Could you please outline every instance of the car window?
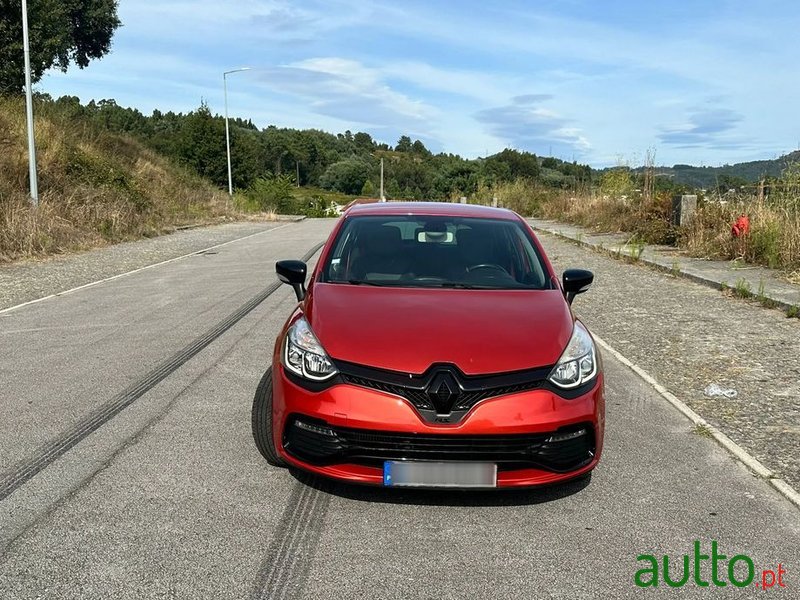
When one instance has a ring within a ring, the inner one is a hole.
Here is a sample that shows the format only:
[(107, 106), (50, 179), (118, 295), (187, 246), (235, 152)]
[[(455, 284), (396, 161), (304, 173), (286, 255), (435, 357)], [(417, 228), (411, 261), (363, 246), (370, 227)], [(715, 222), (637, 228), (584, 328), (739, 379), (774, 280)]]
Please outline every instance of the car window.
[(439, 216), (359, 216), (346, 219), (334, 243), (333, 248), (322, 271), (321, 282), (362, 285), (391, 285), (407, 287), (443, 287), (489, 289), (548, 289), (552, 286), (537, 250), (525, 229), (517, 221)]

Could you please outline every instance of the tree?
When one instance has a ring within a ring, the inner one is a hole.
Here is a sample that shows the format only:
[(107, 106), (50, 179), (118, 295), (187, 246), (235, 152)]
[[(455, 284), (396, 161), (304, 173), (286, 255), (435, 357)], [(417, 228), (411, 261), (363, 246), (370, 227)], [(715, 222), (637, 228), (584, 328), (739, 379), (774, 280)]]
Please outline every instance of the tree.
[(358, 132), (353, 136), (353, 140), (357, 148), (362, 151), (371, 152), (374, 146), (374, 143), (370, 134), (363, 132)]
[(292, 211), (292, 192), (294, 188), (291, 176), (287, 175), (281, 175), (273, 176), (269, 173), (266, 177), (262, 177), (255, 180), (247, 190), (247, 194), (261, 210), (273, 210), (284, 213)]
[(175, 149), (176, 154), (179, 159), (202, 176), (210, 178), (216, 185), (223, 186), (227, 184), (227, 166), (224, 131), (224, 120), (220, 117), (213, 116), (206, 104), (202, 103), (200, 107), (195, 111), (186, 115), (176, 140)]
[(407, 157), (395, 157), (386, 168), (390, 169), (392, 177), (398, 186), (400, 195), (406, 198), (423, 199), (427, 199), (431, 192), (433, 179), (433, 174), (431, 166), (414, 157)]
[(560, 161), (558, 159), (551, 157), (547, 157), (542, 160), (542, 165), (541, 163), (542, 168), (553, 169), (557, 169)]
[(520, 178), (536, 179), (539, 174), (539, 163), (536, 156), (528, 152), (506, 148), (501, 152), (486, 159), (486, 167), (490, 173), (497, 175), (501, 175), (505, 172), (509, 180)]
[(411, 147), (411, 152), (426, 157), (431, 155), (430, 151), (428, 150), (420, 140), (415, 140)]
[(371, 180), (367, 179), (362, 187), (361, 192), (361, 196), (368, 198), (372, 198), (375, 194), (375, 186)]
[(351, 158), (331, 164), (320, 179), (320, 185), (324, 188), (339, 191), (346, 194), (355, 195), (360, 193), (370, 173), (370, 168), (369, 164), (362, 160), (357, 158)]
[(731, 189), (738, 189), (746, 186), (750, 183), (745, 179), (741, 177), (727, 173), (723, 173), (717, 177), (716, 187), (719, 194), (723, 194), (727, 192)]
[[(120, 24), (117, 14), (118, 0), (29, 0), (28, 5), (30, 29), (31, 73), (33, 83), (38, 82), (46, 70), (54, 67), (64, 71), (73, 63), (84, 69), (92, 59), (100, 58), (109, 52), (113, 34)], [(21, 3), (19, 0), (0, 0), (0, 93), (19, 93), (25, 88)]]
[(410, 137), (403, 135), (399, 139), (394, 149), (395, 151), (400, 152), (410, 152), (412, 148), (412, 143)]

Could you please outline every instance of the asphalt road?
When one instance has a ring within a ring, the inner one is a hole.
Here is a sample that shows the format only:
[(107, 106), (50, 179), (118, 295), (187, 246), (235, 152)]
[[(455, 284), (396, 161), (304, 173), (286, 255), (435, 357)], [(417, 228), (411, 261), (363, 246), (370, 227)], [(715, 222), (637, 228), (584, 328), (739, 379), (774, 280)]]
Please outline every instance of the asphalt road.
[[(293, 224), (224, 246), (213, 254), (197, 255), (0, 315), (0, 598), (526, 598), (628, 598), (643, 593), (634, 583), (638, 555), (670, 556), (677, 564), (698, 539), (707, 555), (714, 539), (723, 553), (751, 557), (760, 581), (762, 569), (786, 568), (783, 590), (710, 586), (716, 598), (797, 597), (800, 584), (800, 521), (798, 510), (707, 438), (631, 371), (606, 354), (608, 416), (605, 455), (591, 482), (528, 492), (481, 493), (393, 492), (328, 484), (268, 466), (254, 448), (250, 431), (251, 395), (268, 364), (275, 335), (295, 303), (291, 289), (274, 284), (273, 261), (307, 255), (325, 238), (333, 222), (315, 220)], [(712, 591), (691, 582), (676, 590), (662, 583), (650, 593), (698, 597)], [(743, 577), (742, 560), (733, 575)], [(711, 578), (708, 560), (702, 578)]]

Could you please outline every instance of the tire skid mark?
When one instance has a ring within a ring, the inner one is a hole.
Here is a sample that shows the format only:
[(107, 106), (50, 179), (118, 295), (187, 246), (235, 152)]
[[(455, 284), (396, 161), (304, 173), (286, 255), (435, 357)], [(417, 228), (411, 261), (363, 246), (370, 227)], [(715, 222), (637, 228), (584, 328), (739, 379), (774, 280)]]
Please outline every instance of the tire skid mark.
[[(200, 352), (258, 306), (279, 288), (282, 284), (276, 281), (262, 290), (239, 308), (182, 349), (163, 361), (136, 382), (118, 394), (70, 428), (58, 438), (46, 444), (33, 456), (20, 462), (0, 476), (0, 502), (6, 498), (19, 488), (92, 433), (101, 427)], [(322, 247), (323, 243), (318, 243), (304, 255), (303, 260), (308, 261)]]
[(332, 498), (323, 487), (313, 486), (298, 482), (293, 489), (265, 557), (256, 576), (255, 584), (251, 596), (251, 600), (285, 600), (301, 597), (308, 577), (308, 573), (320, 539), (323, 522)]
[(283, 580), (276, 582), (281, 593), (272, 595), (279, 600), (290, 598), (299, 598), (304, 590), (312, 560), (315, 554), (321, 535), (323, 521), (328, 509), (331, 500), (329, 495), (319, 489), (314, 488), (312, 492), (313, 496), (312, 503), (308, 511), (309, 519), (304, 523), (300, 523), (303, 529), (296, 545), (292, 552), (288, 555), (289, 563), (283, 571)]

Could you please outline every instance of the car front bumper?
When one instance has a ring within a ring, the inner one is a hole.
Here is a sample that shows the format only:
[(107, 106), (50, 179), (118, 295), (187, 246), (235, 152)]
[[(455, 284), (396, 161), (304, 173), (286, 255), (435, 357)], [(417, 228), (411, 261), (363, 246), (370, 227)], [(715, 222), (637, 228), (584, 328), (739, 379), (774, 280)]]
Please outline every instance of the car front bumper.
[(288, 464), (315, 474), (353, 483), (383, 485), (383, 460), (400, 460), (492, 462), (498, 464), (497, 487), (525, 487), (557, 483), (585, 475), (597, 465), (603, 447), (604, 415), (603, 376), (601, 372), (590, 391), (568, 400), (547, 389), (535, 389), (487, 399), (478, 403), (456, 424), (434, 424), (424, 420), (409, 401), (393, 394), (349, 384), (341, 384), (316, 392), (297, 385), (286, 374), (278, 362), (273, 368), (273, 433), (276, 450)]

